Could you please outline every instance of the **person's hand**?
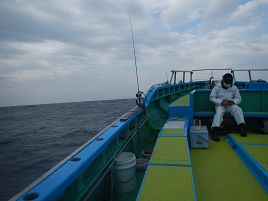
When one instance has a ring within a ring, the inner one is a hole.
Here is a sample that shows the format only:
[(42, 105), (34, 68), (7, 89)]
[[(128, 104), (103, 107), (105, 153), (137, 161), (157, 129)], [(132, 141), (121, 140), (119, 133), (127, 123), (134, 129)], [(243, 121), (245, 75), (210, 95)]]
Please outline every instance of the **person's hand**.
[(234, 101), (230, 100), (229, 99), (228, 103), (230, 106), (235, 104)]
[(221, 104), (224, 108), (225, 107), (231, 106), (235, 103), (231, 100), (223, 100)]
[(229, 106), (229, 101), (228, 100), (224, 100), (221, 102), (221, 106), (225, 107)]

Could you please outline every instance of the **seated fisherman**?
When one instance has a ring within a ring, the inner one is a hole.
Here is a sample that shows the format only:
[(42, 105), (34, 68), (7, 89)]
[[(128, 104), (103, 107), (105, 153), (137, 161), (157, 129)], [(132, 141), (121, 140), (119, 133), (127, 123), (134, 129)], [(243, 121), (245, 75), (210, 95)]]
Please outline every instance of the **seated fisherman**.
[(238, 104), (242, 101), (241, 98), (239, 91), (237, 87), (233, 85), (233, 78), (232, 74), (228, 73), (226, 73), (223, 77), (222, 81), (213, 88), (210, 95), (210, 101), (215, 104), (215, 107), (216, 113), (213, 120), (211, 133), (213, 141), (220, 141), (219, 133), (220, 127), (221, 124), (223, 120), (223, 116), (225, 113), (229, 113), (234, 117), (236, 121), (239, 126), (240, 134), (241, 136), (246, 137), (247, 133), (245, 127), (245, 123), (242, 110), (237, 104)]

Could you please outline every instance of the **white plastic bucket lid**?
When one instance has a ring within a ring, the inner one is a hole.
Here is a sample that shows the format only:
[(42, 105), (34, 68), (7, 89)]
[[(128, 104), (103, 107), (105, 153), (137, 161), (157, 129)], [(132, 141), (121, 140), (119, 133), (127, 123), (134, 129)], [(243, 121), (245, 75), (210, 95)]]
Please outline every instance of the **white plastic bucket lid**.
[(115, 159), (116, 163), (123, 163), (132, 161), (136, 160), (135, 154), (130, 152), (123, 152), (119, 153), (117, 157)]
[(126, 169), (136, 166), (136, 159), (135, 154), (134, 154), (130, 152), (122, 152), (119, 154), (118, 155), (115, 160), (115, 169)]

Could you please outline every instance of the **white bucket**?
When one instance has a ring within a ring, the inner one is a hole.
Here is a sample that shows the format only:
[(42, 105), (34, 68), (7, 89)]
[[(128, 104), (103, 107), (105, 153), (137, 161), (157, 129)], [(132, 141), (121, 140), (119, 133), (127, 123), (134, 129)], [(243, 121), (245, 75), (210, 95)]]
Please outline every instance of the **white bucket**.
[(135, 176), (132, 178), (127, 182), (119, 182), (119, 181), (117, 182), (118, 186), (118, 188), (120, 191), (121, 192), (125, 192), (125, 193), (134, 191), (136, 187), (136, 176)]
[(116, 180), (118, 184), (119, 189), (123, 192), (129, 192), (134, 190), (136, 186), (136, 159), (135, 154), (134, 154), (130, 152), (122, 152), (116, 157), (114, 166), (115, 170), (115, 174)]

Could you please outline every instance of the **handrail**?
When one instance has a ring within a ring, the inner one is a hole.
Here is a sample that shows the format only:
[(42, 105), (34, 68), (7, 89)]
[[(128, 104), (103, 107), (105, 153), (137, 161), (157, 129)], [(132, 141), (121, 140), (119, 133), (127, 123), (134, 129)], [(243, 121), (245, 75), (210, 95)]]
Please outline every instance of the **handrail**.
[(186, 73), (190, 73), (190, 82), (194, 81), (193, 80), (193, 73), (196, 72), (205, 71), (209, 71), (222, 70), (231, 71), (232, 74), (235, 79), (235, 72), (238, 71), (247, 71), (248, 73), (250, 82), (252, 82), (252, 78), (251, 73), (253, 71), (268, 71), (268, 69), (241, 69), (223, 68), (205, 68), (203, 69), (195, 69), (188, 71), (190, 70), (171, 70), (172, 75), (171, 73), (170, 82), (168, 83), (173, 84), (171, 83), (176, 84), (177, 82), (177, 73), (182, 73), (183, 78), (182, 78), (181, 82), (185, 83), (185, 75)]
[(231, 71), (234, 77), (234, 72), (237, 71), (247, 71), (248, 73), (250, 82), (252, 82), (251, 70), (252, 71), (268, 71), (268, 69), (235, 69), (237, 70), (233, 70)]
[(202, 71), (215, 70), (233, 70), (230, 68), (214, 68), (210, 69), (208, 68), (206, 69), (196, 69), (192, 70), (193, 72), (196, 71)]
[(171, 72), (172, 74), (170, 79), (170, 83), (172, 83), (173, 75), (174, 77), (174, 84), (178, 83), (177, 82), (176, 78), (177, 80), (177, 73), (178, 73), (182, 72), (183, 74), (183, 80), (182, 81), (184, 84), (185, 80), (185, 73), (190, 73), (190, 82), (192, 82), (192, 76), (193, 72), (192, 71), (188, 71), (176, 70), (172, 70)]

